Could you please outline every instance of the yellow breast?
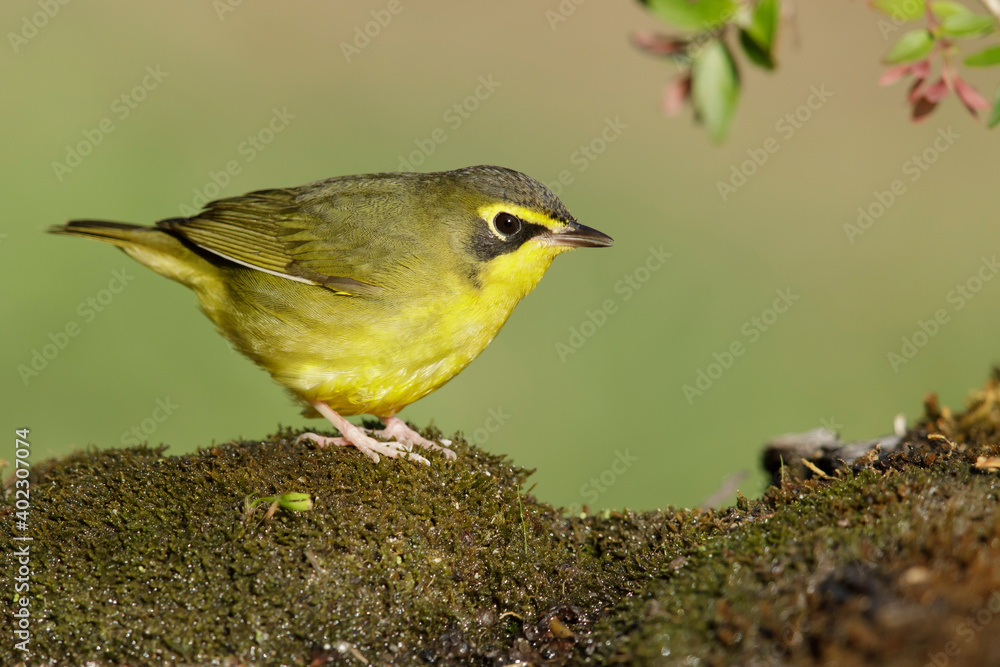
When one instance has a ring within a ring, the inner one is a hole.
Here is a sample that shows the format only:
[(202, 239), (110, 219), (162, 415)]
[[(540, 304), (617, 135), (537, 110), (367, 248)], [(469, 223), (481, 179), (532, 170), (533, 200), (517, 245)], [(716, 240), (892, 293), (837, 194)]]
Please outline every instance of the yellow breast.
[(495, 259), (474, 281), (463, 275), (437, 276), (432, 290), (413, 289), (412, 293), (379, 300), (336, 295), (326, 288), (299, 283), (256, 271), (235, 268), (222, 282), (229, 287), (223, 292), (199, 293), (203, 309), (221, 331), (238, 349), (268, 370), (277, 381), (307, 401), (322, 401), (342, 415), (369, 414), (388, 416), (439, 388), (467, 366), (493, 340), (519, 301), (536, 286), (555, 254), (554, 249), (537, 246), (533, 252), (518, 252)]

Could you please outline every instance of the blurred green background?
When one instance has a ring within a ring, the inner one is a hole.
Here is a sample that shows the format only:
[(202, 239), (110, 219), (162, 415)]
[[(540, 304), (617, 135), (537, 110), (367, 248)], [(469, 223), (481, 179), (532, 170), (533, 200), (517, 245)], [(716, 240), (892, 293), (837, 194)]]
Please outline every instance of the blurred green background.
[[(8, 43), (3, 52), (3, 218), (0, 241), (4, 325), (2, 405), (9, 429), (30, 427), (34, 462), (83, 447), (121, 447), (138, 431), (176, 454), (235, 437), (261, 438), (282, 424), (315, 427), (265, 373), (232, 351), (195, 307), (193, 294), (99, 243), (44, 235), (46, 226), (79, 217), (151, 223), (193, 207), (200, 193), (234, 195), (258, 188), (296, 185), (336, 175), (398, 170), (403, 157), (425, 172), (483, 163), (506, 165), (550, 183), (569, 172), (560, 196), (580, 221), (613, 235), (616, 247), (561, 256), (485, 353), (449, 385), (401, 413), (407, 420), (465, 433), (484, 447), (536, 470), (537, 496), (559, 505), (641, 509), (699, 504), (736, 470), (750, 470), (740, 491), (756, 496), (765, 482), (757, 466), (761, 444), (771, 435), (832, 424), (850, 439), (886, 434), (897, 411), (917, 418), (926, 389), (954, 405), (983, 380), (998, 355), (1000, 280), (989, 281), (960, 309), (948, 294), (997, 252), (995, 147), (998, 135), (972, 120), (952, 97), (922, 126), (909, 125), (902, 87), (878, 88), (879, 59), (900, 33), (881, 34), (878, 15), (859, 3), (799, 3), (783, 32), (778, 73), (769, 76), (744, 66), (744, 93), (729, 142), (718, 148), (688, 118), (663, 118), (659, 93), (677, 69), (629, 46), (630, 31), (665, 27), (634, 2), (584, 2), (552, 27), (560, 2), (453, 3), (399, 0), (398, 13), (349, 59), (341, 47), (390, 5), (387, 1), (343, 3), (289, 2), (69, 3), (15, 51), (9, 40), (40, 7), (34, 0), (7, 0), (0, 12)], [(886, 357), (940, 308), (949, 318), (909, 362), (893, 369)], [(771, 138), (780, 148), (723, 202), (717, 184)], [(906, 189), (864, 233), (850, 242), (844, 228), (899, 178)], [(681, 390), (736, 341), (746, 351), (691, 402)], [(764, 331), (751, 322), (771, 306), (779, 289), (799, 298)], [(781, 121), (807, 103), (814, 87), (830, 93), (790, 135)], [(906, 162), (929, 149), (937, 160), (913, 182)], [(594, 160), (577, 151), (601, 136), (609, 121), (617, 127)], [(35, 353), (63, 341), (38, 375), (24, 375)], [(591, 334), (573, 354), (560, 358), (557, 343), (571, 344), (572, 327)], [(657, 271), (643, 272), (652, 247), (673, 254)], [(609, 299), (613, 310), (600, 327), (581, 326)], [(67, 151), (83, 142), (92, 146), (68, 172)], [(438, 127), (447, 140), (410, 159)], [(646, 280), (626, 301), (625, 276)], [(488, 433), (490, 411), (504, 413), (503, 427)], [(933, 149), (936, 136), (951, 129), (946, 151)], [(990, 97), (989, 77), (971, 78)], [(115, 272), (132, 277), (118, 293)], [(12, 459), (12, 441), (0, 455)]]

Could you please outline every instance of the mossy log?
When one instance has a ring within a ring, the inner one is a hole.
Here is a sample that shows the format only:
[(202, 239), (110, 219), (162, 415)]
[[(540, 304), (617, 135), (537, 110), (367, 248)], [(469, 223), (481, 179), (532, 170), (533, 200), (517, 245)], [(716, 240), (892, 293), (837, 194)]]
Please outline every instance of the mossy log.
[[(25, 530), (17, 530), (13, 477), (5, 485), (3, 549), (7, 559), (2, 585), (7, 601), (0, 664), (130, 665), (195, 664), (385, 665), (626, 664), (687, 665), (1000, 665), (1000, 484), (992, 458), (1000, 454), (1000, 394), (992, 378), (965, 414), (953, 415), (928, 398), (926, 417), (888, 450), (874, 449), (849, 461), (828, 456), (817, 466), (784, 459), (764, 497), (721, 510), (606, 511), (595, 515), (568, 515), (524, 491), (529, 472), (456, 439), (457, 462), (431, 453), (432, 467), (392, 459), (376, 465), (355, 451), (297, 444), (290, 430), (259, 441), (220, 443), (183, 456), (167, 456), (162, 448), (92, 450), (35, 466), (30, 477), (30, 510)], [(246, 498), (291, 492), (311, 494), (312, 510), (247, 511)], [(28, 589), (15, 598), (18, 553), (29, 553)], [(19, 646), (13, 609), (28, 608), (30, 640)]]

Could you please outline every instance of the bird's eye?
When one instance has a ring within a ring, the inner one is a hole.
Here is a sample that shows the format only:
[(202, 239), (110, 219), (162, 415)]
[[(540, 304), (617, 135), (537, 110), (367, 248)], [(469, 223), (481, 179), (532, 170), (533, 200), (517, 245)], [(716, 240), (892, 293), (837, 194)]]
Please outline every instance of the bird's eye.
[(494, 226), (497, 232), (506, 237), (514, 235), (521, 229), (522, 223), (520, 219), (513, 215), (505, 212), (499, 212), (494, 219)]

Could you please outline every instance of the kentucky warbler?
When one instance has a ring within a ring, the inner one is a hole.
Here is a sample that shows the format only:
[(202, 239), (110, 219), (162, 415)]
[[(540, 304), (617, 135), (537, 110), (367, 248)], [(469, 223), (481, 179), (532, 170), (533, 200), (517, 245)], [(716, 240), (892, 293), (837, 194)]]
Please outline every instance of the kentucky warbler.
[[(439, 173), (386, 173), (338, 177), (298, 187), (266, 190), (212, 202), (196, 217), (164, 219), (152, 227), (90, 220), (72, 221), (49, 230), (54, 233), (87, 237), (111, 243), (151, 269), (194, 290), (203, 311), (235, 348), (258, 364), (308, 406), (303, 414), (326, 417), (344, 437), (332, 438), (310, 433), (302, 435), (320, 445), (353, 445), (378, 463), (379, 455), (427, 460), (411, 452), (414, 445), (455, 453), (420, 436), (396, 416), (401, 409), (436, 390), (463, 369), (492, 341), (519, 301), (535, 287), (555, 256), (574, 247), (610, 247), (611, 237), (576, 222), (560, 200), (542, 184), (519, 172), (496, 166), (475, 166)], [(386, 424), (375, 435), (394, 442), (381, 442), (343, 416), (372, 413)]]

